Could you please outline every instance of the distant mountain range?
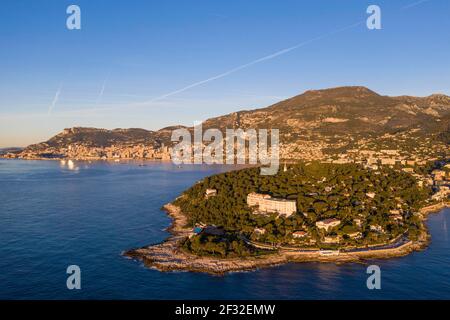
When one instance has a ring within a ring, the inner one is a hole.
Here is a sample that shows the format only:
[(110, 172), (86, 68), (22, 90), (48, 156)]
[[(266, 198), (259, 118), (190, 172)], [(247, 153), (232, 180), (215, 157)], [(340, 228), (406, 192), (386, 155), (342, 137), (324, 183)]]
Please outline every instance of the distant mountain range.
[[(420, 142), (424, 139), (448, 145), (450, 141), (450, 97), (442, 94), (434, 94), (427, 97), (400, 96), (396, 97), (383, 96), (365, 87), (355, 86), (353, 87), (342, 87), (320, 90), (312, 90), (262, 109), (246, 110), (208, 119), (203, 124), (203, 129), (214, 128), (222, 130), (234, 128), (248, 129), (253, 128), (278, 128), (280, 132), (280, 139), (284, 147), (285, 153), (314, 154), (339, 152), (363, 144), (376, 145), (378, 140), (387, 137), (402, 137), (402, 141), (407, 144)], [(47, 141), (27, 147), (25, 151), (37, 152), (50, 148), (64, 148), (71, 144), (79, 144), (89, 147), (107, 147), (113, 145), (135, 145), (144, 144), (159, 147), (163, 144), (169, 145), (172, 130), (183, 126), (175, 126), (153, 131), (141, 129), (117, 129), (111, 130), (91, 128), (75, 128), (67, 129)]]

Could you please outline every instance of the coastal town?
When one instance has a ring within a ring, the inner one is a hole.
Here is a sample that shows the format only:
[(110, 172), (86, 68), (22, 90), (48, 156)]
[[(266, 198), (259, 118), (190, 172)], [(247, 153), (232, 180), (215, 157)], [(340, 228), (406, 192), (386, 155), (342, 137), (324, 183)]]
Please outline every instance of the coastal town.
[[(386, 165), (421, 166), (433, 161), (438, 161), (448, 155), (448, 145), (437, 142), (432, 142), (429, 137), (425, 141), (414, 141), (414, 149), (400, 148), (402, 141), (394, 136), (385, 135), (381, 139), (391, 139), (392, 143), (397, 144), (397, 148), (383, 149), (382, 143), (376, 143), (371, 139), (360, 139), (354, 148), (348, 148), (343, 152), (335, 151), (343, 146), (338, 142), (332, 143), (336, 150), (329, 150), (330, 143), (320, 140), (314, 143), (307, 141), (298, 141), (294, 143), (280, 143), (280, 160), (289, 162), (302, 160), (309, 161), (319, 160), (323, 162), (340, 164), (351, 163), (365, 164), (370, 168), (375, 168), (379, 165)], [(83, 141), (70, 142), (53, 145), (46, 143), (30, 146), (24, 149), (17, 149), (0, 154), (0, 157), (15, 159), (61, 159), (84, 160), (114, 160), (118, 159), (127, 160), (137, 159), (150, 160), (172, 160), (172, 143), (165, 138), (166, 143), (161, 141), (142, 143), (131, 142), (125, 143), (111, 143), (105, 146), (89, 144)], [(84, 128), (71, 128), (65, 130), (55, 137), (69, 135), (74, 132), (80, 131)], [(248, 160), (249, 152), (246, 146), (246, 160)], [(201, 147), (206, 148), (207, 144), (203, 143)]]

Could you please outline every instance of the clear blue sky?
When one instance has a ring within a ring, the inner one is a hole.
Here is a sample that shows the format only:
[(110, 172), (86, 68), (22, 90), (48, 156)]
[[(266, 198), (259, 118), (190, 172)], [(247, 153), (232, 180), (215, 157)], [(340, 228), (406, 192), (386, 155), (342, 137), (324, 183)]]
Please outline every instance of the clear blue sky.
[[(306, 90), (346, 85), (363, 85), (385, 95), (428, 95), (435, 92), (450, 94), (450, 0), (372, 0), (307, 0), (232, 0), (222, 1), (200, 0), (155, 1), (133, 0), (1, 0), (0, 5), (0, 147), (25, 145), (45, 140), (65, 127), (86, 126), (113, 128), (139, 127), (155, 129), (174, 124), (192, 125), (193, 121), (244, 109), (263, 107)], [(366, 27), (366, 8), (371, 4), (380, 5), (382, 12), (382, 30), (369, 31)], [(81, 7), (82, 29), (70, 31), (66, 27), (66, 7), (75, 3)], [(252, 62), (309, 40), (313, 40), (297, 48), (246, 66)], [(344, 30), (358, 22), (362, 23)]]

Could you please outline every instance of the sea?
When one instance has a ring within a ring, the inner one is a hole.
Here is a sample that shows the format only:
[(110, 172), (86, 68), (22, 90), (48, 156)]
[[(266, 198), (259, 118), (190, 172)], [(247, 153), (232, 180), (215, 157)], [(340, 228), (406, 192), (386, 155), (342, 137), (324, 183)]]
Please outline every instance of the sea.
[[(161, 242), (169, 236), (166, 230), (171, 221), (160, 207), (176, 198), (183, 191), (204, 177), (236, 168), (228, 166), (190, 165), (176, 166), (169, 162), (146, 161), (113, 162), (99, 161), (31, 161), (2, 159), (0, 163), (0, 299), (146, 299), (388, 299), (450, 299), (450, 210), (446, 209), (430, 216), (427, 222), (432, 238), (429, 248), (403, 257), (346, 264), (324, 263), (294, 263), (247, 272), (238, 272), (220, 276), (188, 272), (164, 272), (144, 267), (143, 263), (123, 257), (122, 252), (128, 249)], [(74, 264), (80, 268), (80, 289), (67, 289), (67, 268)], [(369, 265), (377, 265), (380, 269), (381, 289), (369, 289), (367, 283)]]

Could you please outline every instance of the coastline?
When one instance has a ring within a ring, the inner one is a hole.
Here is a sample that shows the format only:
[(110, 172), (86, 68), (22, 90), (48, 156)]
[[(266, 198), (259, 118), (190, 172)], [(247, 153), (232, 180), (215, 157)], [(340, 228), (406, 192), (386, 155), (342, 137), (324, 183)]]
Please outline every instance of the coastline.
[(164, 209), (173, 221), (167, 230), (171, 235), (162, 243), (129, 250), (123, 253), (124, 256), (134, 259), (142, 261), (145, 266), (156, 269), (160, 271), (181, 271), (204, 272), (218, 275), (222, 275), (228, 272), (253, 270), (258, 267), (264, 267), (279, 265), (288, 262), (285, 257), (276, 254), (272, 254), (261, 257), (243, 258), (223, 259), (211, 257), (198, 256), (182, 251), (179, 247), (179, 242), (189, 235), (191, 228), (185, 228), (187, 220), (185, 216), (178, 207), (170, 203), (163, 206)]
[(52, 158), (46, 157), (16, 157), (16, 158), (0, 155), (0, 159), (5, 160), (11, 160), (34, 161), (67, 161), (72, 160), (70, 161), (91, 162), (127, 162), (132, 161), (167, 162), (173, 162), (169, 159), (155, 158), (105, 158), (107, 159), (96, 157), (77, 158), (75, 157), (56, 157)]
[[(411, 241), (394, 248), (348, 252), (341, 252), (335, 255), (323, 255), (319, 252), (279, 251), (267, 255), (242, 258), (220, 258), (200, 256), (190, 254), (180, 249), (179, 243), (189, 235), (192, 229), (186, 227), (187, 219), (180, 209), (171, 203), (162, 206), (173, 221), (167, 230), (172, 234), (162, 243), (129, 250), (123, 253), (124, 256), (143, 262), (146, 267), (152, 268), (162, 271), (182, 271), (201, 272), (216, 275), (223, 275), (229, 272), (248, 271), (295, 262), (317, 262), (334, 263), (363, 262), (370, 259), (384, 259), (405, 256), (412, 252), (425, 249), (428, 245), (431, 237), (428, 232), (426, 226), (418, 241)], [(424, 223), (429, 214), (438, 212), (446, 208), (450, 208), (450, 202), (437, 203), (420, 209), (421, 219)]]

